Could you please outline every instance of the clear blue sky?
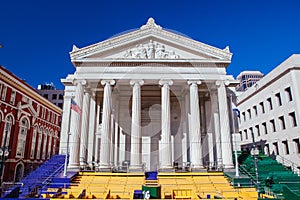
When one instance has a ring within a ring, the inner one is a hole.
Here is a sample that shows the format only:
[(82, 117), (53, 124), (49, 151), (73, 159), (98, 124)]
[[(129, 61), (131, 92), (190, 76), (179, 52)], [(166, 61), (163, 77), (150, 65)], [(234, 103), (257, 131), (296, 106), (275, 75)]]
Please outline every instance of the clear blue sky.
[(6, 0), (0, 0), (0, 43), (4, 46), (0, 50), (0, 64), (11, 71), (34, 87), (45, 82), (53, 82), (57, 88), (62, 89), (62, 85), (59, 80), (75, 70), (70, 61), (69, 54), (73, 44), (82, 47), (101, 41), (121, 32), (139, 27), (145, 23), (149, 17), (153, 17), (162, 27), (178, 31), (194, 39), (223, 49), (228, 44), (233, 55), (232, 63), (228, 68), (228, 73), (237, 76), (241, 70), (259, 70), (266, 74), (292, 54), (300, 52), (300, 1), (254, 0), (249, 1), (239, 0), (202, 0), (186, 1), (174, 0), (170, 1), (158, 0), (151, 0), (147, 1), (141, 0), (111, 0), (107, 1), (101, 0)]

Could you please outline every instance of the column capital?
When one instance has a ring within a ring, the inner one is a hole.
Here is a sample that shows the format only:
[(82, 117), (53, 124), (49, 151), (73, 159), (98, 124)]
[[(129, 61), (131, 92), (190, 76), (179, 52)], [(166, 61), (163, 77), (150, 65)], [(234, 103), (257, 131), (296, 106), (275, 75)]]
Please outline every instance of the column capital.
[(144, 80), (138, 79), (132, 79), (134, 80), (130, 80), (130, 85), (133, 86), (137, 84), (141, 86), (144, 84)]
[(200, 85), (202, 82), (199, 80), (189, 80), (187, 81), (188, 85)]
[(169, 79), (163, 79), (159, 80), (159, 85), (164, 86), (165, 85), (169, 85), (169, 86), (173, 85), (173, 81)]
[(101, 84), (105, 86), (107, 84), (114, 85), (115, 84), (115, 80), (111, 79), (112, 80), (101, 80)]
[(74, 85), (76, 85), (80, 84), (84, 86), (87, 85), (87, 81), (83, 79), (74, 79), (73, 82)]
[(230, 82), (228, 81), (230, 80), (217, 80), (216, 82), (216, 86), (220, 87), (221, 86), (228, 86)]

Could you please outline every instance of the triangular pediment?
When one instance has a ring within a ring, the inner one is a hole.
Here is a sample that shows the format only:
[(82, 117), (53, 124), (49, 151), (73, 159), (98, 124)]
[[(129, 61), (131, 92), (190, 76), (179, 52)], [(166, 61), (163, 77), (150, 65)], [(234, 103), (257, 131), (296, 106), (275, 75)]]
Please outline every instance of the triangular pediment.
[(222, 49), (217, 48), (197, 41), (176, 33), (168, 31), (155, 24), (154, 20), (150, 18), (147, 23), (137, 30), (111, 38), (95, 44), (82, 48), (78, 48), (74, 46), (72, 52), (70, 53), (71, 59), (73, 63), (80, 62), (97, 62), (115, 60), (122, 61), (134, 61), (138, 60), (145, 61), (157, 61), (183, 60), (203, 61), (214, 60), (230, 62), (232, 55), (228, 48)]

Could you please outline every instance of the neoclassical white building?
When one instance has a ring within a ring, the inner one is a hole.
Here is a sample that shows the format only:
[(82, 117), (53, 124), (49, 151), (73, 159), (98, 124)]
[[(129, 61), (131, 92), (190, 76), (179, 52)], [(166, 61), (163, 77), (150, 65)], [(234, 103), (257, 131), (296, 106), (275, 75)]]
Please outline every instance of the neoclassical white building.
[[(62, 82), (65, 86), (65, 94), (60, 146), (60, 153), (65, 154), (68, 146), (68, 132), (70, 132), (69, 143), (69, 160), (68, 169), (76, 171), (85, 166), (95, 163), (99, 170), (110, 170), (114, 167), (128, 164), (129, 171), (152, 170), (174, 170), (174, 165), (179, 166), (189, 165), (192, 170), (201, 170), (205, 167), (233, 168), (231, 135), (229, 94), (236, 85), (233, 77), (226, 74), (226, 68), (230, 64), (232, 55), (228, 47), (221, 49), (199, 42), (173, 32), (165, 30), (150, 18), (147, 23), (136, 30), (81, 48), (74, 46), (70, 54), (71, 60), (76, 70), (74, 74), (69, 74)], [(70, 101), (72, 97), (83, 111), (81, 115), (70, 109)]]
[(259, 149), (267, 154), (276, 156), (277, 160), (283, 164), (291, 166), (293, 170), (300, 174), (298, 166), (300, 166), (300, 137), (299, 133), (300, 105), (300, 89), (300, 78), (300, 54), (294, 54), (275, 68), (253, 86), (243, 93), (238, 96), (238, 106), (241, 112), (240, 125), (240, 130), (241, 144), (243, 149), (250, 149), (252, 144), (253, 139)]

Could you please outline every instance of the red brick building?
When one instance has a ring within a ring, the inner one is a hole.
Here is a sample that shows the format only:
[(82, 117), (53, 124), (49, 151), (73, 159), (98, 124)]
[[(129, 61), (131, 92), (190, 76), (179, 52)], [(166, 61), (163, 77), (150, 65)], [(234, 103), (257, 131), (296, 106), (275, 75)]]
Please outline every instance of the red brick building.
[[(61, 118), (62, 110), (43, 97), (39, 95), (37, 91), (33, 88), (3, 67), (0, 65), (0, 143), (1, 147), (0, 154), (0, 175), (3, 174), (1, 178), (5, 182), (18, 182), (25, 175), (49, 158), (58, 152)], [(3, 167), (3, 173), (1, 173), (1, 167)]]

